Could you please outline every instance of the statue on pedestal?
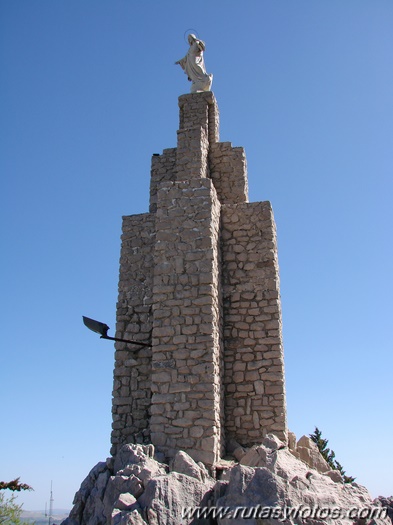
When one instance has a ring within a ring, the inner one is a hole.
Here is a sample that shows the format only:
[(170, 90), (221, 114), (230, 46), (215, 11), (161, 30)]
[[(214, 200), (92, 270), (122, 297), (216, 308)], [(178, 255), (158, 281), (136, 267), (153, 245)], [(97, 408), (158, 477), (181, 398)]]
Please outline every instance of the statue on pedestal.
[(187, 75), (188, 76), (188, 80), (192, 82), (190, 93), (193, 93), (205, 91), (210, 91), (213, 77), (213, 75), (206, 72), (203, 55), (205, 48), (205, 43), (197, 38), (194, 34), (187, 35), (190, 47), (185, 57), (174, 63), (179, 64)]

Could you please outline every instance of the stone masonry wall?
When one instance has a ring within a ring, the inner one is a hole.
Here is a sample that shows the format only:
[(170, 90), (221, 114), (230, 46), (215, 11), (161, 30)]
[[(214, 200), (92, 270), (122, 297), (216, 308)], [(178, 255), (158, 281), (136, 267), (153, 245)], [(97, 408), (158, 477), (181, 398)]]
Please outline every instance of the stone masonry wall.
[(284, 375), (276, 236), (273, 214), (269, 202), (249, 204), (245, 150), (219, 141), (219, 111), (212, 92), (183, 95), (179, 97), (180, 121), (176, 146), (152, 157), (150, 196), (150, 213), (124, 218), (117, 317), (117, 336), (148, 341), (152, 336), (152, 347), (135, 351), (131, 345), (117, 343), (114, 375), (112, 453), (121, 445), (128, 442), (151, 442), (169, 458), (180, 448), (195, 458), (213, 466), (223, 453), (227, 439), (234, 438), (242, 444), (259, 443), (266, 432), (273, 432), (283, 439), (287, 439)]
[(179, 106), (180, 110), (179, 121), (179, 130), (192, 129), (190, 128), (201, 127), (207, 135), (209, 144), (213, 144), (219, 141), (219, 113), (217, 104), (214, 96), (212, 92), (205, 92), (203, 93), (199, 93), (183, 95), (179, 97)]
[(225, 399), (225, 425), (227, 437), (232, 438), (243, 444), (253, 443), (269, 432), (273, 432), (281, 439), (286, 439), (287, 432), (286, 419), (283, 350), (276, 236), (275, 225), (272, 210), (269, 202), (247, 204), (229, 205), (222, 207), (222, 240), (225, 364), (224, 381), (226, 394)]
[(216, 284), (219, 279), (219, 234), (220, 206), (212, 183), (209, 179), (196, 180), (162, 184), (158, 194), (158, 204), (156, 228), (155, 265), (153, 295), (153, 330), (151, 430), (151, 441), (170, 457), (179, 449), (187, 451), (195, 460), (213, 464), (220, 458), (222, 450), (221, 407), (221, 367), (220, 300)]
[[(151, 338), (152, 326), (152, 292), (154, 263), (153, 250), (155, 235), (155, 216), (150, 214), (123, 217), (123, 230), (120, 263), (119, 292), (117, 310), (116, 337), (141, 341), (147, 341)], [(151, 367), (152, 349), (123, 343), (116, 343), (112, 410), (113, 414), (112, 435), (112, 454), (117, 450), (117, 446), (128, 442), (143, 441), (143, 434), (149, 426), (151, 395)]]
[(164, 181), (176, 180), (176, 160), (177, 148), (172, 148), (170, 149), (165, 149), (161, 155), (152, 155), (151, 168), (150, 195), (150, 206), (149, 210), (151, 213), (155, 213), (157, 209), (157, 188), (160, 183)]
[(232, 147), (231, 142), (223, 142), (210, 145), (209, 158), (210, 178), (212, 179), (218, 195), (221, 204), (248, 202), (248, 194), (247, 163), (244, 148), (240, 147)]
[(177, 180), (184, 180), (196, 178), (204, 178), (208, 176), (208, 147), (209, 149), (208, 135), (203, 127), (193, 127), (195, 128), (182, 129), (178, 131), (178, 142), (176, 162), (176, 176)]

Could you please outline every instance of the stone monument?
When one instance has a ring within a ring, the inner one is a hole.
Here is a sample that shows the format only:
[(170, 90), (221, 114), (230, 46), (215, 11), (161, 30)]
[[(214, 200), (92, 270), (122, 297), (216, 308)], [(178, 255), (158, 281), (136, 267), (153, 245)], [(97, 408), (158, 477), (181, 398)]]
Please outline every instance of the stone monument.
[[(275, 223), (270, 202), (249, 203), (245, 153), (243, 149), (219, 140), (219, 114), (215, 98), (199, 71), (194, 79), (187, 56), (182, 64), (193, 83), (192, 93), (179, 97), (180, 119), (176, 148), (167, 149), (152, 158), (149, 213), (124, 217), (120, 265), (119, 294), (117, 309), (117, 338), (144, 341), (151, 340), (151, 346), (137, 349), (134, 345), (122, 342), (116, 344), (113, 396), (112, 457), (95, 465), (75, 495), (73, 510), (62, 525), (166, 523), (172, 525), (210, 521), (197, 519), (194, 510), (225, 511), (214, 519), (218, 524), (285, 520), (287, 510), (324, 511), (313, 520), (328, 524), (334, 510), (365, 510), (375, 524), (388, 525), (387, 509), (381, 508), (381, 502), (372, 502), (367, 490), (355, 483), (344, 485), (342, 475), (329, 467), (312, 441), (304, 435), (296, 444), (296, 437), (287, 430), (281, 316)], [(226, 449), (240, 462), (219, 462)], [(203, 464), (194, 461), (204, 462), (213, 476), (225, 469), (225, 482), (212, 478)], [(309, 523), (311, 517), (290, 513), (300, 525)], [(158, 458), (172, 460), (168, 466), (158, 462)], [(195, 36), (190, 34), (190, 47), (196, 45)], [(366, 523), (364, 513), (356, 523)], [(353, 517), (341, 523), (354, 523)]]
[(270, 202), (249, 203), (245, 149), (219, 140), (219, 112), (214, 94), (208, 91), (179, 96), (180, 120), (176, 146), (152, 157), (149, 212), (124, 217), (120, 263), (119, 295), (117, 309), (117, 337), (152, 341), (151, 348), (136, 349), (123, 343), (116, 344), (114, 377), (112, 451), (114, 455), (124, 443), (151, 443), (169, 459), (181, 448), (197, 460), (213, 466), (225, 452), (226, 445), (232, 439), (243, 445), (258, 443), (270, 432), (287, 441), (286, 407), (276, 231)]

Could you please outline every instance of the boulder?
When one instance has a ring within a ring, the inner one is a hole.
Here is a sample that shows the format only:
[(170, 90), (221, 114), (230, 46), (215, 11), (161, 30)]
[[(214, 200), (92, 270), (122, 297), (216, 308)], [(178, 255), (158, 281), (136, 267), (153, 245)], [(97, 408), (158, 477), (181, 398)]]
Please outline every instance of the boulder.
[(288, 432), (288, 446), (292, 453), (295, 451), (296, 451), (296, 445), (297, 439), (296, 441), (296, 436), (293, 432), (289, 431)]
[(105, 516), (112, 515), (112, 508), (118, 508), (116, 504), (121, 494), (128, 493), (136, 499), (141, 496), (144, 490), (142, 481), (136, 476), (132, 475), (128, 476), (122, 475), (116, 475), (109, 478), (105, 494), (102, 500), (105, 510)]
[(236, 513), (238, 507), (247, 507), (251, 509), (260, 505), (272, 507), (276, 507), (280, 501), (284, 500), (285, 492), (285, 483), (266, 468), (254, 468), (241, 465), (237, 465), (230, 470), (229, 477), (229, 481), (226, 487), (225, 495), (216, 501), (216, 507), (230, 509), (234, 515), (228, 517), (222, 517), (217, 520), (220, 525), (257, 525), (258, 521), (250, 515), (237, 516)]
[(245, 456), (241, 459), (240, 464), (245, 466), (254, 467), (266, 467), (272, 472), (286, 480), (289, 480), (296, 477), (305, 478), (309, 469), (303, 462), (294, 457), (287, 447), (274, 435), (268, 434), (263, 440), (261, 445), (256, 445), (249, 449)]
[(342, 474), (337, 470), (330, 470), (325, 474), (331, 479), (335, 482), (338, 483), (342, 483), (344, 482)]
[(155, 463), (154, 456), (154, 445), (146, 445), (124, 444), (120, 449), (114, 460), (114, 464), (113, 469), (115, 473), (121, 470), (130, 465), (137, 464), (146, 463), (150, 459)]
[(184, 474), (197, 479), (203, 482), (210, 477), (206, 468), (203, 464), (197, 464), (188, 454), (183, 451), (178, 451), (172, 461), (171, 466), (171, 470), (178, 473)]
[(141, 514), (138, 510), (123, 512), (119, 511), (118, 512), (116, 508), (113, 513), (112, 518), (111, 525), (147, 525), (146, 521), (142, 518)]
[(387, 509), (387, 513), (393, 525), (393, 496), (387, 497), (380, 496), (372, 502), (376, 505), (381, 506)]
[(121, 510), (119, 511), (125, 510), (129, 511), (130, 510), (134, 507), (137, 500), (136, 499), (132, 494), (128, 493), (123, 493), (121, 494), (120, 494), (117, 500), (114, 505), (115, 508)]
[(233, 457), (239, 461), (245, 455), (246, 451), (246, 449), (235, 440), (232, 437), (228, 442), (226, 449), (227, 449), (227, 453), (232, 455)]
[[(207, 506), (213, 494), (213, 490), (215, 482), (212, 478), (208, 479), (203, 482), (195, 478), (188, 475), (176, 472), (172, 472), (167, 475), (156, 477), (150, 480), (143, 495), (137, 501), (143, 509), (148, 521), (149, 525), (174, 525), (194, 523), (193, 518), (187, 519), (183, 518), (182, 512), (185, 507)], [(199, 520), (200, 525), (210, 522), (206, 520)]]
[(296, 447), (296, 451), (299, 456), (298, 457), (303, 461), (310, 467), (316, 470), (321, 473), (328, 472), (331, 468), (323, 457), (319, 451), (317, 446), (310, 438), (306, 436), (302, 436), (297, 443)]

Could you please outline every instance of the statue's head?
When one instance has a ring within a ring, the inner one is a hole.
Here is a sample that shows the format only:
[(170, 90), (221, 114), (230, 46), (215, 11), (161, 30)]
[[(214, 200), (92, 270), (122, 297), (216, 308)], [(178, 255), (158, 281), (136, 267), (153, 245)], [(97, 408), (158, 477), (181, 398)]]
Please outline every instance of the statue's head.
[(195, 41), (197, 40), (196, 36), (193, 34), (189, 34), (188, 37), (188, 41), (190, 45)]

